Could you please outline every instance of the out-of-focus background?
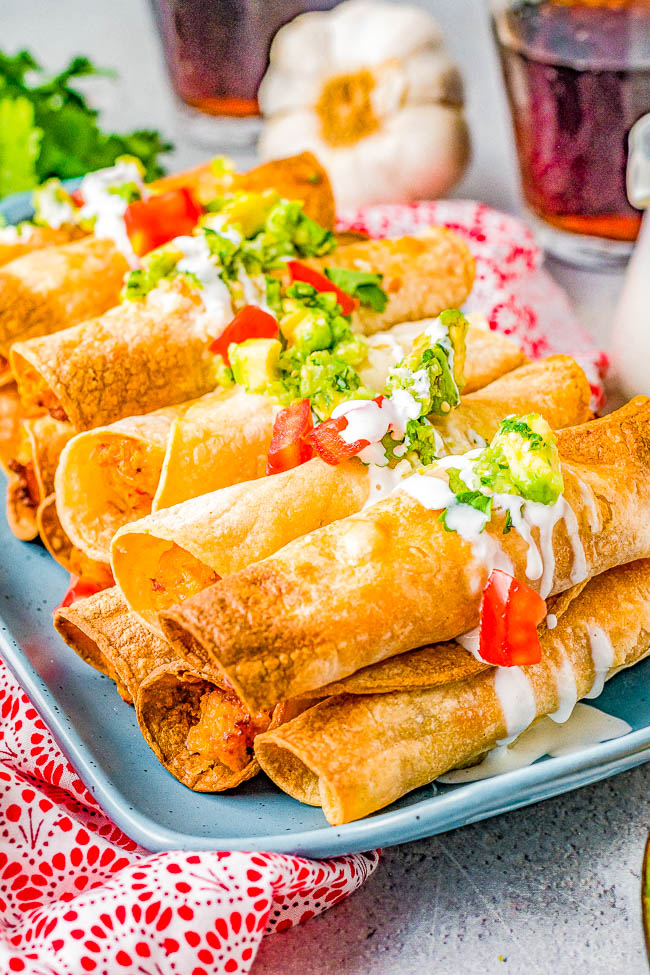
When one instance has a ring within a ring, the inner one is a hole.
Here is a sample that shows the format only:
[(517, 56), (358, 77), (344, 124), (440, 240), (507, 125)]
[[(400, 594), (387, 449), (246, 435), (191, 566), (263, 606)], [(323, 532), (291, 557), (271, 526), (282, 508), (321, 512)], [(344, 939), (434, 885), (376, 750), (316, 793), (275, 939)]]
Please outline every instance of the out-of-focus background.
[[(255, 975), (408, 975), (435, 972), (465, 975), (575, 973), (640, 975), (647, 972), (640, 917), (639, 873), (650, 813), (648, 765), (576, 792), (432, 839), (386, 851), (382, 867), (360, 892), (322, 917), (266, 941), (253, 970)], [(103, 124), (118, 132), (141, 126), (158, 128), (176, 144), (176, 152), (165, 160), (169, 169), (180, 169), (204, 160), (209, 151), (189, 141), (179, 126), (150, 6), (145, 0), (0, 0), (0, 46), (10, 53), (27, 46), (47, 68), (60, 69), (74, 53), (85, 53), (97, 64), (118, 69), (118, 84), (91, 79), (85, 85), (104, 109)], [(473, 142), (473, 161), (454, 195), (479, 198), (496, 207), (516, 212), (520, 209), (516, 166), (509, 120), (484, 0), (421, 0), (437, 16), (450, 49), (464, 74), (468, 120)], [(621, 273), (583, 271), (549, 260), (550, 271), (567, 289), (584, 324), (600, 344), (607, 345), (613, 309), (622, 279)], [(237, 157), (242, 165), (254, 162), (250, 153)]]
[[(103, 109), (102, 122), (109, 130), (124, 131), (143, 126), (157, 128), (174, 142), (177, 150), (164, 159), (169, 169), (181, 169), (204, 160), (211, 151), (190, 140), (179, 120), (164, 64), (163, 53), (155, 27), (152, 5), (145, 0), (21, 0), (0, 0), (1, 46), (10, 53), (26, 45), (47, 69), (60, 69), (74, 52), (88, 55), (95, 64), (118, 69), (119, 81), (110, 83), (98, 78), (85, 80), (84, 87)], [(519, 185), (509, 118), (502, 81), (490, 29), (487, 0), (419, 0), (438, 19), (451, 54), (460, 66), (465, 82), (466, 112), (472, 139), (472, 161), (462, 182), (454, 189), (453, 196), (479, 198), (496, 207), (516, 212), (520, 209)], [(606, 347), (613, 307), (621, 285), (622, 274), (579, 271), (551, 259), (549, 266), (555, 277), (567, 288), (583, 321), (597, 341)], [(254, 162), (250, 150), (233, 154), (241, 166)], [(263, 0), (272, 7), (274, 0)]]

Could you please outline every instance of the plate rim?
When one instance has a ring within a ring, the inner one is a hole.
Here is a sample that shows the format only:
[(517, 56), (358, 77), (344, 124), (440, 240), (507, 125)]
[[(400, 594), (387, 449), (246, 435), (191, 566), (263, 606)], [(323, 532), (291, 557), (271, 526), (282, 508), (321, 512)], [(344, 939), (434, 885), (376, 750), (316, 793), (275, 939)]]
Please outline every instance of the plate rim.
[(216, 836), (212, 838), (188, 834), (160, 825), (152, 818), (120, 801), (122, 794), (108, 779), (99, 764), (89, 758), (80, 735), (66, 713), (58, 706), (47, 684), (35, 669), (4, 619), (0, 614), (0, 655), (47, 725), (57, 743), (81, 779), (107, 815), (131, 838), (145, 849), (155, 852), (177, 849), (197, 851), (216, 850), (277, 852), (314, 858), (339, 856), (421, 839), (520, 808), (590, 784), (650, 761), (650, 725), (622, 736), (563, 756), (543, 758), (532, 765), (473, 783), (467, 783), (399, 809), (378, 812), (360, 820), (340, 826), (325, 825), (318, 829), (247, 837)]

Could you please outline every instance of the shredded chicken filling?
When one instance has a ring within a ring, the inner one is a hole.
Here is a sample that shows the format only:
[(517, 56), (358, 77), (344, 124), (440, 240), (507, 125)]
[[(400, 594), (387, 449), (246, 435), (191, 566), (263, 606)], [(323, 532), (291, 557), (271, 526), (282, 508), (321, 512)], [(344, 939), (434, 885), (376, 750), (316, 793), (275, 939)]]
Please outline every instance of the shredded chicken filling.
[(135, 520), (150, 513), (154, 497), (160, 476), (160, 465), (155, 457), (156, 449), (144, 442), (120, 438), (112, 438), (106, 441), (101, 441), (92, 449), (90, 461), (101, 469), (103, 486), (105, 491), (106, 503), (121, 516), (127, 515), (129, 520)]
[(220, 763), (235, 773), (243, 770), (253, 757), (253, 741), (257, 735), (267, 730), (272, 716), (267, 712), (262, 712), (251, 715), (235, 694), (218, 689), (203, 693), (200, 703), (200, 716), (198, 721), (189, 731), (186, 741), (187, 748), (193, 754), (197, 754), (207, 761)]
[(155, 577), (151, 579), (151, 587), (149, 602), (152, 609), (159, 611), (184, 600), (218, 582), (220, 576), (181, 547), (173, 543), (172, 547), (164, 552), (159, 559)]
[(47, 385), (43, 377), (31, 367), (23, 371), (19, 380), (19, 392), (23, 403), (29, 412), (36, 412), (47, 411), (53, 418), (64, 422), (68, 422), (68, 416), (54, 393)]
[(14, 498), (18, 504), (30, 509), (36, 509), (40, 502), (40, 490), (36, 476), (33, 463), (29, 461), (22, 463), (17, 459), (13, 459), (8, 462), (8, 467), (11, 472), (16, 475), (16, 482), (14, 490)]

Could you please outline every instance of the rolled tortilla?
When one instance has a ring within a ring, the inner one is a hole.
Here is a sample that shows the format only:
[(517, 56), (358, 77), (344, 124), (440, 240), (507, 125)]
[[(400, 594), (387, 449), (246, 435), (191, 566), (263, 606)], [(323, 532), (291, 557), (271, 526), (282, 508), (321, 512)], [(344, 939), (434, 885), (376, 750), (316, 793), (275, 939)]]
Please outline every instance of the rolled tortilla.
[(329, 266), (381, 273), (383, 278), (382, 285), (389, 299), (384, 311), (380, 313), (361, 305), (352, 315), (353, 327), (367, 336), (384, 330), (398, 323), (434, 317), (447, 308), (460, 307), (471, 291), (475, 273), (474, 259), (463, 240), (452, 231), (442, 227), (432, 227), (423, 236), (361, 241), (341, 246), (334, 253), (305, 262), (322, 270)]
[[(279, 408), (270, 397), (249, 394), (240, 389), (233, 392), (208, 394), (190, 404), (179, 404), (142, 417), (125, 418), (112, 424), (78, 434), (63, 453), (56, 482), (60, 518), (68, 535), (90, 558), (109, 561), (111, 541), (118, 529), (149, 514), (203, 494), (264, 476), (274, 420)], [(475, 345), (491, 359), (493, 371), (501, 360), (504, 369), (510, 368), (514, 347), (489, 333), (487, 343), (483, 332), (473, 327), (468, 333), (468, 369), (471, 377), (480, 365)], [(393, 352), (376, 353), (372, 366), (375, 389), (382, 390), (395, 357)], [(573, 376), (581, 371), (569, 358), (562, 379), (572, 391), (567, 396), (575, 400)], [(398, 359), (410, 347), (399, 325)], [(552, 391), (560, 388), (550, 369), (547, 377)], [(526, 402), (536, 403), (535, 395), (526, 397)], [(508, 410), (502, 402), (500, 417)], [(423, 322), (416, 335), (427, 325)]]
[[(97, 427), (127, 416), (138, 415), (205, 394), (216, 387), (219, 358), (209, 351), (211, 342), (226, 326), (226, 311), (209, 313), (205, 310), (199, 293), (180, 277), (171, 282), (164, 281), (142, 301), (126, 302), (103, 315), (57, 334), (15, 344), (11, 354), (11, 366), (18, 383), (20, 395), (28, 409), (45, 409), (59, 419), (67, 418), (79, 431)], [(434, 237), (420, 243), (429, 259), (412, 266), (406, 260), (412, 249), (409, 237), (399, 240), (367, 241), (351, 246), (367, 249), (368, 262), (379, 260), (383, 249), (389, 254), (384, 263), (401, 267), (401, 288), (396, 306), (402, 317), (363, 310), (363, 321), (367, 326), (372, 314), (377, 317), (377, 328), (385, 327), (384, 323), (409, 320), (437, 313), (446, 306), (438, 294), (447, 299), (453, 289), (456, 305), (466, 298), (465, 285), (442, 286), (443, 276), (436, 269), (439, 256)], [(427, 279), (430, 283), (432, 298), (424, 308), (421, 293)]]
[(222, 316), (207, 314), (198, 294), (192, 292), (180, 278), (170, 284), (166, 282), (151, 292), (143, 302), (125, 302), (103, 315), (53, 335), (18, 343), (12, 348), (11, 359), (21, 398), (28, 408), (48, 411), (56, 418), (69, 420), (77, 430), (82, 430), (112, 422), (123, 417), (138, 415), (198, 397), (216, 387), (218, 359), (209, 351), (210, 343), (226, 324)]
[(481, 595), (491, 569), (498, 564), (519, 579), (527, 579), (527, 560), (540, 565), (539, 578), (527, 580), (547, 597), (616, 565), (644, 557), (650, 552), (650, 399), (639, 397), (622, 410), (589, 424), (561, 431), (558, 438), (565, 485), (560, 501), (546, 511), (543, 534), (534, 526), (528, 540), (515, 529), (504, 533), (505, 518), (496, 513), (475, 544), (442, 527), (438, 510), (430, 510), (403, 488), (358, 513), (291, 542), (273, 556), (227, 578), (159, 616), (164, 633), (177, 647), (198, 649), (224, 671), (246, 705), (255, 710), (309, 692), (385, 658), (425, 644), (445, 641), (469, 630), (478, 623)]
[(260, 192), (272, 186), (283, 198), (302, 201), (305, 213), (322, 226), (332, 230), (335, 222), (335, 203), (327, 172), (311, 152), (303, 153), (262, 164), (245, 173), (236, 173), (229, 177), (217, 176), (211, 162), (180, 173), (165, 177), (152, 184), (152, 189), (163, 192), (182, 187), (190, 187), (204, 205), (225, 192), (236, 191)]
[[(364, 464), (355, 459), (333, 467), (316, 458), (297, 468), (253, 483), (243, 484), (199, 497), (121, 528), (113, 542), (112, 570), (131, 608), (159, 633), (157, 614), (213, 582), (273, 554), (294, 539), (361, 510), (370, 498), (375, 485)], [(568, 356), (554, 356), (511, 372), (489, 386), (462, 399), (460, 406), (446, 417), (432, 418), (449, 452), (462, 452), (475, 446), (478, 437), (490, 440), (504, 416), (513, 411), (518, 413), (541, 412), (554, 428), (584, 422), (589, 416), (589, 385), (580, 367)]]
[(274, 419), (279, 407), (271, 397), (246, 393), (242, 388), (229, 391), (212, 393), (197, 400), (138, 417), (132, 417), (77, 435), (63, 452), (56, 477), (57, 505), (62, 525), (72, 541), (92, 559), (109, 562), (111, 540), (120, 527), (174, 502), (176, 498), (190, 497), (264, 475)]
[(22, 421), (24, 417), (24, 411), (15, 383), (0, 386), (0, 467), (8, 474), (10, 461), (16, 457), (22, 439)]
[(41, 502), (54, 491), (55, 472), (62, 449), (74, 433), (69, 424), (54, 419), (48, 415), (26, 419), (22, 420), (22, 434), (15, 454), (8, 463), (7, 508), (8, 523), (13, 533), (22, 540), (28, 541), (38, 537), (37, 511)]
[(44, 545), (52, 557), (72, 575), (94, 583), (102, 590), (114, 585), (114, 582), (109, 564), (91, 559), (82, 551), (73, 544), (62, 528), (58, 515), (55, 495), (51, 494), (39, 504), (36, 517), (38, 533)]
[(80, 228), (70, 224), (55, 228), (30, 224), (24, 224), (17, 227), (10, 226), (0, 228), (0, 267), (5, 265), (29, 253), (48, 247), (69, 243), (86, 235), (85, 231)]
[[(392, 661), (393, 672), (403, 669), (404, 689), (359, 695), (347, 692), (329, 698), (281, 727), (262, 734), (255, 742), (255, 753), (264, 771), (285, 791), (304, 802), (321, 806), (329, 822), (334, 826), (368, 815), (451, 769), (473, 763), (501, 741), (522, 731), (522, 721), (513, 725), (504, 686), (519, 687), (520, 700), (528, 701), (523, 725), (561, 710), (557, 720), (566, 720), (575, 701), (602, 687), (602, 680), (645, 657), (650, 645), (650, 561), (645, 560), (614, 568), (590, 581), (559, 617), (555, 629), (541, 628), (542, 659), (539, 664), (520, 668), (487, 668), (456, 680), (451, 667), (450, 680), (440, 684), (434, 658), (430, 685), (425, 668), (420, 674), (419, 688), (413, 686), (408, 653)], [(469, 655), (457, 647), (458, 666)]]
[(196, 791), (211, 792), (232, 788), (254, 776), (259, 770), (252, 748), (255, 735), (293, 717), (305, 707), (304, 703), (282, 704), (268, 712), (250, 715), (219, 672), (198, 659), (179, 658), (167, 643), (148, 631), (127, 608), (118, 590), (112, 589), (81, 600), (55, 613), (55, 627), (65, 641), (89, 664), (115, 681), (120, 694), (127, 702), (134, 703), (141, 731), (158, 759), (179, 781)]
[(125, 273), (129, 270), (127, 261), (112, 241), (88, 236), (74, 242), (34, 251), (0, 268), (0, 370), (7, 376), (9, 351), (14, 342), (58, 332), (94, 316), (100, 315), (118, 303)]

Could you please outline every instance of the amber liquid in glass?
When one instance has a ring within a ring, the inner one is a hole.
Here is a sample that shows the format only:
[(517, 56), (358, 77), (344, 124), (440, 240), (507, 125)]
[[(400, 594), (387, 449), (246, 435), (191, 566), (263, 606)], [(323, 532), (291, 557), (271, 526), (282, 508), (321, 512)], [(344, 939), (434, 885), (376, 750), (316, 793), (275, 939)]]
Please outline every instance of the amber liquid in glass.
[(512, 115), (525, 199), (532, 210), (546, 222), (569, 232), (632, 242), (639, 231), (641, 216), (628, 202), (625, 187), (627, 135), (633, 123), (650, 109), (650, 4), (644, 0), (592, 0), (588, 3), (548, 2), (521, 2), (495, 18), (495, 27)]
[(308, 10), (332, 8), (339, 0), (218, 0), (152, 0), (162, 39), (172, 84), (177, 95), (185, 104), (210, 115), (245, 118), (259, 114), (257, 91), (267, 66), (269, 49), (273, 36), (280, 27), (297, 15)]

